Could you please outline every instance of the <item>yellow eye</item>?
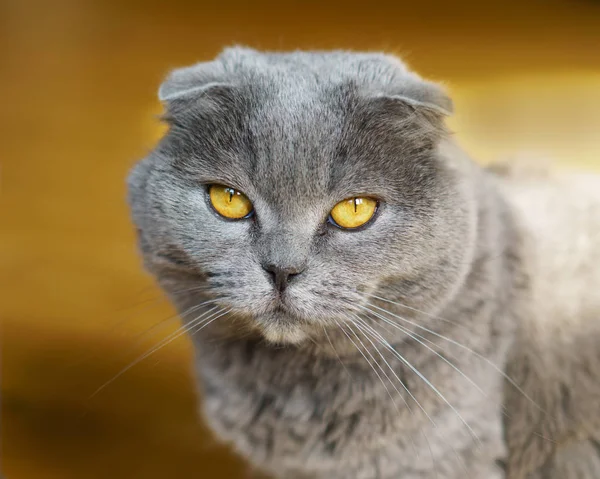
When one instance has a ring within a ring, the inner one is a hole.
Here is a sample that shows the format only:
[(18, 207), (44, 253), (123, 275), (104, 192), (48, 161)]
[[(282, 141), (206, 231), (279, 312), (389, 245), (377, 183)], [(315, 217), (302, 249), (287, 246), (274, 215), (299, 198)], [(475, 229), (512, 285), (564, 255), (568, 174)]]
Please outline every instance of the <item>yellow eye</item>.
[(377, 209), (377, 201), (371, 198), (363, 197), (356, 197), (344, 200), (335, 205), (331, 211), (330, 216), (334, 223), (338, 226), (345, 229), (354, 229), (364, 225), (373, 217)]
[(209, 195), (212, 206), (221, 216), (231, 219), (241, 219), (246, 217), (253, 212), (253, 206), (247, 196), (240, 192), (230, 187), (221, 185), (211, 185), (209, 188)]

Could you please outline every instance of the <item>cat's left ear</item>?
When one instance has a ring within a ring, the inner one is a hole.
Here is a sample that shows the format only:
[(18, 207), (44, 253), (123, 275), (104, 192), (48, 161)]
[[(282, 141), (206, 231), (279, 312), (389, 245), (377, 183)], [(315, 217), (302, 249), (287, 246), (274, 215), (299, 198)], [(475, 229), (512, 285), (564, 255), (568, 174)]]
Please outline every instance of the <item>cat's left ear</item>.
[(396, 124), (405, 126), (412, 125), (413, 138), (420, 141), (425, 138), (437, 139), (448, 134), (445, 119), (453, 113), (453, 105), (451, 100), (446, 94), (443, 88), (436, 84), (422, 79), (415, 74), (404, 75), (397, 81), (389, 84), (381, 91), (377, 92), (372, 100), (378, 110), (382, 112)]
[(399, 101), (407, 104), (419, 109), (425, 110), (443, 117), (452, 115), (453, 111), (453, 103), (442, 87), (435, 83), (422, 79), (416, 75), (412, 75), (401, 79), (403, 80), (381, 95), (389, 99)]
[(198, 63), (192, 66), (176, 69), (170, 73), (163, 83), (159, 86), (158, 97), (160, 101), (167, 102), (200, 94), (213, 88), (226, 85), (224, 68), (221, 62), (214, 61)]

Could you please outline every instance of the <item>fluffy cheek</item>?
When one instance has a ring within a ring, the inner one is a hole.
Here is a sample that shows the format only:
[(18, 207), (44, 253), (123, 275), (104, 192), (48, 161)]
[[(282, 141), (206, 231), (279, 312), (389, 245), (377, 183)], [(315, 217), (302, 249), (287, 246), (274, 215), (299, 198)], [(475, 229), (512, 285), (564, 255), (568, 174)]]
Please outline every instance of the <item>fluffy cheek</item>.
[[(217, 273), (210, 279), (209, 284), (211, 293), (219, 298), (224, 303), (241, 313), (254, 315), (266, 311), (272, 305), (273, 297), (272, 288), (257, 270), (255, 273), (256, 264), (249, 262), (246, 263), (240, 258), (235, 267), (227, 265), (221, 271), (228, 270), (225, 272)], [(219, 265), (217, 264), (215, 270), (220, 270)]]
[(373, 296), (381, 293), (402, 301), (409, 306), (421, 309), (433, 307), (444, 298), (461, 273), (456, 265), (462, 262), (463, 247), (448, 233), (460, 225), (448, 225), (442, 221), (439, 215), (430, 214), (431, 221), (396, 214), (384, 216), (370, 228), (356, 233), (339, 233), (330, 243), (330, 251), (329, 255), (338, 287), (353, 290), (357, 289), (358, 304), (364, 306), (366, 302), (374, 301)]
[(273, 291), (264, 272), (258, 263), (252, 250), (246, 242), (241, 240), (227, 242), (226, 246), (220, 241), (215, 241), (215, 237), (210, 241), (205, 241), (198, 246), (197, 257), (198, 263), (206, 276), (206, 283), (211, 296), (218, 297), (223, 304), (233, 308), (240, 313), (255, 314), (260, 311), (266, 309), (273, 298)]
[(396, 274), (404, 269), (403, 264), (403, 255), (396, 252), (402, 240), (402, 236), (386, 225), (381, 226), (376, 224), (370, 229), (357, 232), (337, 232), (327, 246), (327, 257), (332, 280), (340, 285), (352, 290), (362, 286), (374, 285), (386, 277)]

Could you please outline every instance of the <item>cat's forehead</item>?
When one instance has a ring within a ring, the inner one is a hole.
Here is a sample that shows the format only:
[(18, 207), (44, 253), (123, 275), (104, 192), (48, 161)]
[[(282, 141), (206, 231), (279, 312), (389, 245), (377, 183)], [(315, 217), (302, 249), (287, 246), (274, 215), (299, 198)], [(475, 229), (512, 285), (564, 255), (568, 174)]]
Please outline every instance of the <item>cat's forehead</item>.
[(272, 191), (285, 190), (288, 196), (295, 191), (317, 194), (323, 194), (327, 189), (332, 187), (331, 180), (332, 169), (343, 142), (342, 136), (348, 120), (347, 107), (334, 100), (336, 93), (333, 88), (298, 86), (290, 85), (281, 85), (269, 95), (263, 95), (260, 103), (255, 104), (248, 117), (247, 127), (252, 141), (253, 157), (247, 157), (249, 172), (253, 177), (262, 179), (262, 183)]
[(270, 202), (282, 205), (286, 203), (301, 205), (359, 194), (376, 193), (389, 186), (395, 167), (390, 164), (390, 158), (382, 150), (393, 142), (380, 127), (378, 139), (373, 134), (378, 127), (368, 120), (354, 86), (350, 84), (301, 86), (292, 84), (279, 86), (268, 94), (262, 94), (260, 102), (253, 102), (246, 116), (247, 122), (239, 126), (247, 131), (242, 135), (248, 142), (237, 162), (228, 165), (236, 170), (229, 173), (242, 173), (253, 189)]

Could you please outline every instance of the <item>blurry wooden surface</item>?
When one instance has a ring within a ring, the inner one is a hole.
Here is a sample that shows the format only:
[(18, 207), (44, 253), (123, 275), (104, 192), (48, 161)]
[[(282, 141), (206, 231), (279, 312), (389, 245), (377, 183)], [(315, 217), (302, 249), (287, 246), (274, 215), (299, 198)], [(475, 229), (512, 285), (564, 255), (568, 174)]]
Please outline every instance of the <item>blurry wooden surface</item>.
[(176, 320), (141, 336), (149, 327), (174, 314), (140, 267), (124, 199), (124, 177), (134, 161), (144, 155), (162, 131), (154, 116), (161, 111), (154, 92), (168, 68), (212, 57), (222, 46), (240, 42), (261, 48), (328, 48), (385, 49), (400, 53), (421, 73), (446, 81), (455, 98), (457, 113), (451, 124), (462, 142), (482, 161), (517, 150), (549, 151), (564, 164), (600, 167), (600, 3), (591, 1), (513, 0), (474, 3), (462, 1), (389, 2), (390, 6), (369, 2), (222, 2), (137, 0), (1, 0), (0, 5), (0, 178), (0, 302), (2, 353), (1, 467), (8, 479), (184, 478), (241, 477), (241, 463), (214, 442), (196, 420), (193, 388), (189, 372), (189, 343), (182, 338), (133, 368), (92, 399), (89, 394), (173, 329)]

